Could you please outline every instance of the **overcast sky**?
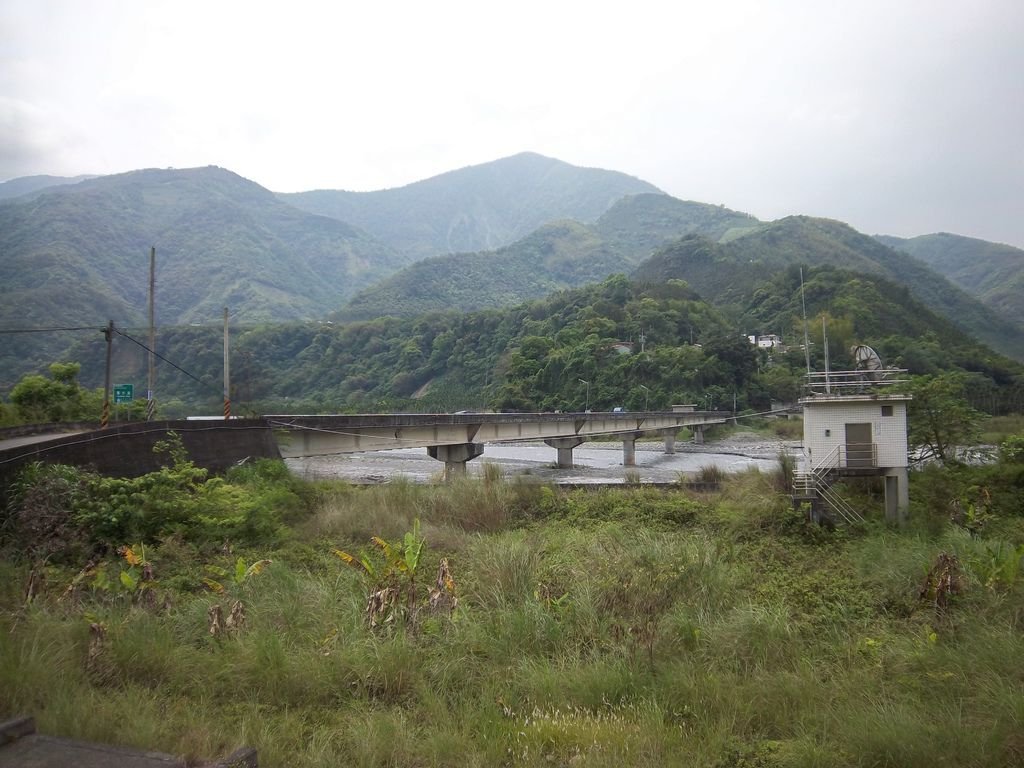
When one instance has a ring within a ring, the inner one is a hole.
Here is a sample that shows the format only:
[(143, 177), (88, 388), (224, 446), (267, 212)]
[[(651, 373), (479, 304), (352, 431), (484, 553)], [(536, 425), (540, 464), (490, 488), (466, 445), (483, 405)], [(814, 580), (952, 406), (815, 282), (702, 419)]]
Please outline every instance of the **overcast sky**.
[(145, 167), (221, 165), (276, 191), (328, 188), (367, 190), (391, 187), (528, 150), (576, 164), (618, 170), (645, 179), (676, 197), (726, 205), (768, 219), (799, 213), (840, 218), (865, 232), (904, 235), (948, 231), (1024, 246), (1024, 0), (733, 0), (448, 2), (203, 0), (0, 0), (0, 179), (37, 174), (107, 174)]

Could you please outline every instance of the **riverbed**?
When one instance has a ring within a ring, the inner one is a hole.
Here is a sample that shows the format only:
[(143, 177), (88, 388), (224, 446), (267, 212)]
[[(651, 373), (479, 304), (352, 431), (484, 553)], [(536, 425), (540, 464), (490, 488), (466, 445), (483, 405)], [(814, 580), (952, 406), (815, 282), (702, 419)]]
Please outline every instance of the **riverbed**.
[[(483, 456), (467, 464), (467, 473), (471, 476), (481, 475), (487, 462), (499, 465), (506, 477), (524, 476), (547, 482), (573, 484), (600, 483), (620, 483), (638, 477), (640, 482), (661, 483), (694, 477), (705, 467), (713, 466), (730, 474), (756, 468), (764, 473), (778, 468), (780, 452), (800, 459), (800, 442), (783, 440), (755, 433), (744, 432), (731, 435), (725, 439), (705, 444), (677, 443), (675, 454), (665, 454), (663, 441), (636, 441), (636, 467), (623, 466), (623, 451), (621, 442), (588, 442), (573, 450), (574, 467), (570, 469), (555, 468), (556, 451), (542, 442), (487, 443)], [(423, 448), (332, 455), (286, 460), (293, 474), (310, 479), (339, 479), (358, 484), (384, 483), (396, 478), (422, 483), (440, 481), (444, 465), (430, 457)]]

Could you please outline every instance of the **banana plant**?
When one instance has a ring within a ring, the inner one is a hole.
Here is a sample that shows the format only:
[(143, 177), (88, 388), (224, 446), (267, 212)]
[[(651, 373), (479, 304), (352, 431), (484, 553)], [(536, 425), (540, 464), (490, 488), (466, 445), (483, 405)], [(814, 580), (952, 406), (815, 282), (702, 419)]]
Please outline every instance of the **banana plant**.
[(379, 536), (374, 536), (369, 540), (379, 553), (379, 563), (364, 550), (356, 556), (339, 549), (332, 549), (333, 553), (347, 565), (358, 571), (368, 582), (367, 618), (371, 627), (389, 624), (399, 615), (396, 603), (403, 586), (406, 592), (407, 610), (405, 618), (415, 613), (416, 591), (416, 574), (425, 543), (420, 533), (420, 521), (416, 518), (411, 531), (406, 532), (401, 542), (392, 543)]
[(375, 582), (389, 579), (396, 572), (404, 574), (410, 582), (414, 580), (425, 542), (420, 533), (420, 522), (418, 518), (414, 522), (412, 530), (405, 533), (401, 542), (393, 544), (378, 536), (371, 537), (370, 542), (380, 551), (383, 561), (382, 565), (376, 566), (365, 551), (355, 556), (339, 549), (333, 549), (332, 552), (344, 562)]
[[(267, 559), (262, 559), (249, 564), (241, 557), (237, 557), (234, 569), (230, 571), (221, 567), (209, 564), (205, 566), (206, 571), (214, 576), (218, 576), (236, 587), (240, 587), (252, 577), (260, 573), (274, 561)], [(212, 591), (219, 594), (224, 592), (226, 588), (225, 582), (209, 577), (205, 577), (201, 580)]]

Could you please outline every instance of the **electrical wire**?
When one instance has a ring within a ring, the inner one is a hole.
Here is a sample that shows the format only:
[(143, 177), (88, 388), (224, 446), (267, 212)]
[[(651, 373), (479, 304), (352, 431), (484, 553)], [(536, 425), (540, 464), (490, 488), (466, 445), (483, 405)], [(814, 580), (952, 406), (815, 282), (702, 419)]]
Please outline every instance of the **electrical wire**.
[(218, 394), (222, 394), (222, 390), (215, 387), (197, 377), (191, 373), (160, 354), (154, 350), (150, 349), (147, 345), (131, 336), (115, 326), (114, 330), (118, 335), (131, 341), (153, 355), (203, 386), (215, 390)]
[(80, 326), (78, 327), (61, 327), (39, 328), (26, 328), (0, 329), (0, 334), (41, 333), (52, 332), (75, 331), (98, 331), (102, 332), (104, 329), (96, 326)]

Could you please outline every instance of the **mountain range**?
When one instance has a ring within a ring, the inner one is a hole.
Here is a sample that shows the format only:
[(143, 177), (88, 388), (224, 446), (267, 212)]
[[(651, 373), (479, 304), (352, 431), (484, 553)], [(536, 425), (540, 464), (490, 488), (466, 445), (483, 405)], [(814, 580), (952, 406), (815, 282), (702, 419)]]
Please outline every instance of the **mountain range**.
[(599, 281), (610, 274), (629, 271), (659, 247), (685, 234), (696, 232), (718, 238), (759, 224), (753, 217), (717, 206), (678, 200), (662, 193), (645, 193), (621, 198), (589, 226), (573, 219), (544, 224), (522, 239), (494, 251), (446, 255), (420, 261), (359, 292), (333, 318), (337, 320), (368, 319), (382, 315), (409, 317), (426, 312), (453, 309), (464, 311), (515, 304), (559, 290)]
[[(653, 257), (635, 276), (647, 281), (660, 270), (673, 279), (681, 276), (714, 305), (723, 308), (738, 305), (762, 282), (791, 265), (829, 265), (877, 276), (907, 286), (912, 295), (957, 327), (1003, 353), (1024, 360), (1024, 313), (1014, 314), (1011, 302), (1003, 312), (970, 293), (970, 286), (958, 287), (924, 261), (838, 221), (797, 215), (769, 223), (727, 208), (679, 200), (663, 194), (640, 194), (622, 198), (590, 226), (572, 221), (547, 224), (514, 244), (492, 251), (441, 256), (415, 263), (358, 293), (332, 317), (336, 320), (368, 319), (383, 315), (405, 317), (448, 309), (468, 310), (513, 305), (558, 290), (594, 282), (613, 272), (629, 273), (649, 256)], [(1024, 280), (1024, 262), (1018, 261), (1018, 273)]]
[(624, 195), (661, 191), (646, 182), (616, 171), (578, 167), (533, 153), (522, 153), (503, 159), (450, 172), (399, 188), (368, 192), (324, 190), (278, 195), (281, 199), (305, 211), (342, 220), (363, 229), (412, 261), (437, 255), (495, 249), (522, 238), (547, 223), (559, 219), (573, 219), (585, 223), (595, 220)]
[(880, 242), (916, 257), (1005, 317), (1024, 323), (1024, 250), (1007, 245), (946, 233), (937, 233), (908, 239), (883, 236), (876, 236)]
[[(647, 183), (619, 172), (580, 168), (529, 152), (390, 190), (371, 192), (320, 191), (278, 195), (225, 169), (147, 170), (82, 180), (40, 177), (0, 183), (0, 329), (63, 327), (142, 326), (145, 317), (149, 246), (157, 248), (157, 321), (160, 326), (217, 323), (225, 306), (237, 324), (338, 320), (510, 305), (635, 269), (653, 253), (657, 256), (638, 276), (648, 278), (665, 262), (716, 306), (728, 308), (743, 293), (790, 265), (837, 265), (892, 280), (964, 330), (1005, 353), (1024, 359), (1019, 283), (1024, 273), (1024, 251), (946, 234), (907, 239), (866, 236), (839, 222), (797, 216), (769, 223), (727, 208), (674, 199)], [(0, 355), (0, 387), (9, 388), (21, 375), (57, 358), (72, 343), (67, 334), (5, 335)]]

